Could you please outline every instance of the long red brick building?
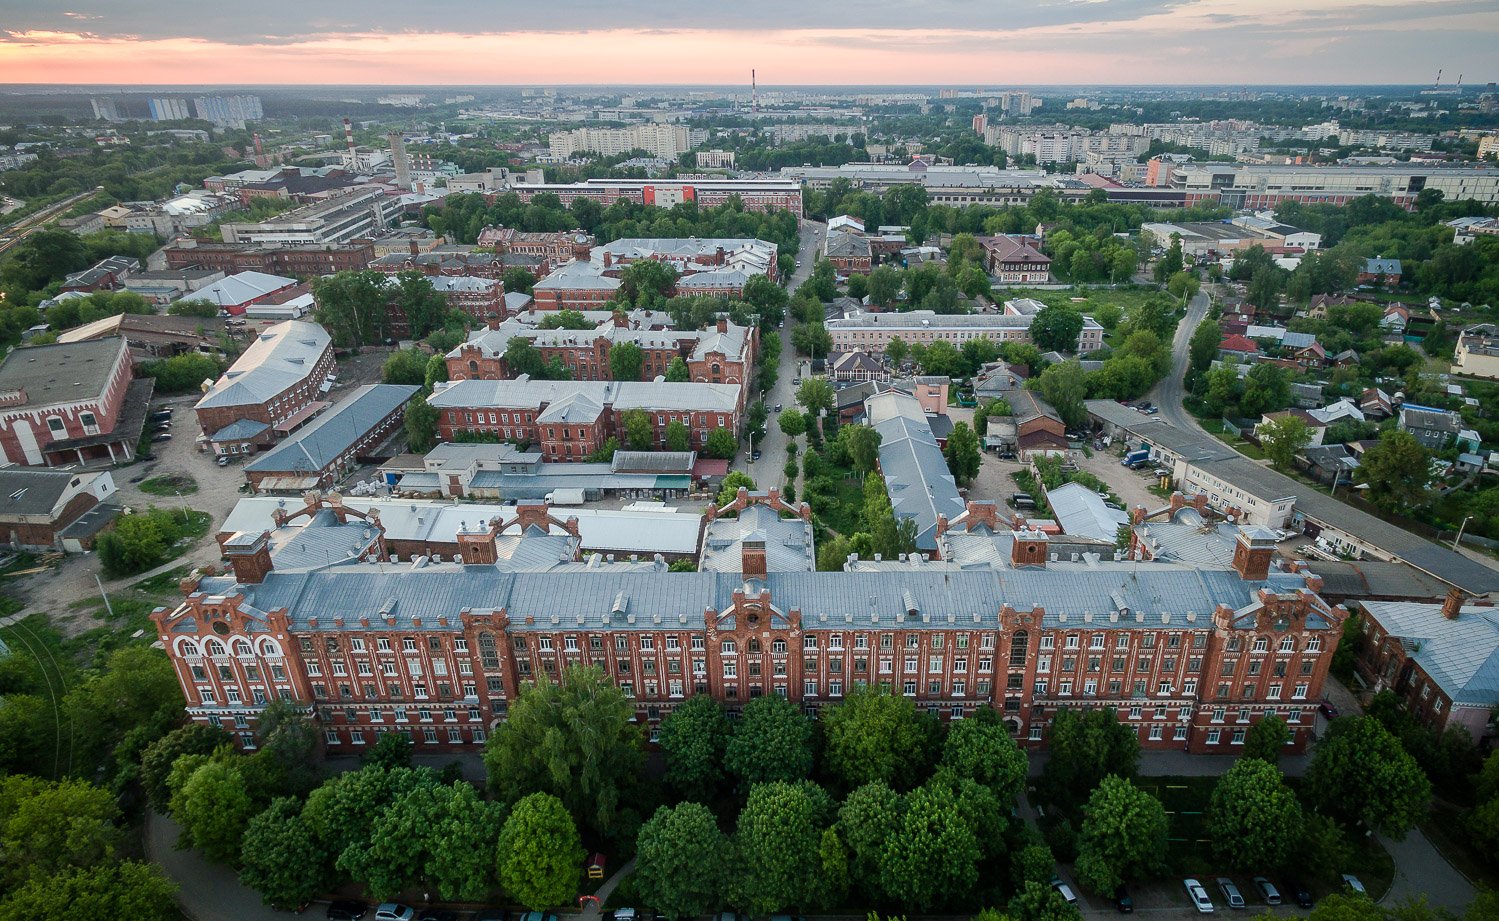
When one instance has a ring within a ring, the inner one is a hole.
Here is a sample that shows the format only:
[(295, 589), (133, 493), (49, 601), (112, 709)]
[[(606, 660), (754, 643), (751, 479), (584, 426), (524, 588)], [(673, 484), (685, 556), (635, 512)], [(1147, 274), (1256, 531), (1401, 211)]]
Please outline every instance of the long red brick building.
[[(1023, 746), (1042, 747), (1051, 720), (1063, 709), (1111, 707), (1147, 749), (1229, 754), (1240, 752), (1250, 726), (1272, 712), (1291, 725), (1291, 751), (1304, 751), (1345, 613), (1320, 599), (1316, 577), (1272, 568), (1274, 545), (1242, 533), (1230, 569), (1166, 563), (1056, 560), (1043, 533), (992, 531), (1010, 552), (985, 567), (903, 560), (901, 570), (821, 572), (779, 570), (775, 550), (755, 533), (740, 539), (736, 571), (669, 573), (664, 562), (578, 561), (576, 523), (557, 518), (543, 505), (519, 506), (508, 520), (475, 521), (458, 535), (459, 558), (391, 566), (377, 515), (311, 502), (305, 510), (278, 510), (273, 529), (224, 535), (221, 545), (232, 572), (184, 580), (184, 602), (151, 615), (182, 684), (193, 722), (223, 726), (252, 748), (257, 717), (271, 699), (288, 699), (312, 707), (331, 753), (356, 753), (390, 731), (405, 733), (421, 751), (471, 750), (483, 744), (524, 685), (574, 664), (597, 664), (624, 690), (647, 732), (688, 696), (707, 693), (734, 710), (762, 694), (787, 697), (813, 715), (860, 685), (881, 686), (946, 719), (993, 708)], [(300, 550), (311, 543), (340, 547), (340, 563)]]

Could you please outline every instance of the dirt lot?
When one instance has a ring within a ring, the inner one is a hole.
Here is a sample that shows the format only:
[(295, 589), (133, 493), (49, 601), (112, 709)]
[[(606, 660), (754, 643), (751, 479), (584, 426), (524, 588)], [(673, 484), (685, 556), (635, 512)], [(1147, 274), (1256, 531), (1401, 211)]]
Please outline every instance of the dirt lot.
[(1107, 483), (1114, 493), (1121, 498), (1126, 509), (1141, 505), (1150, 510), (1166, 505), (1168, 501), (1149, 491), (1149, 487), (1156, 484), (1156, 479), (1150, 474), (1151, 466), (1137, 470), (1129, 470), (1119, 464), (1118, 444), (1100, 451), (1094, 451), (1091, 458), (1083, 456), (1079, 453), (1076, 459), (1079, 467)]

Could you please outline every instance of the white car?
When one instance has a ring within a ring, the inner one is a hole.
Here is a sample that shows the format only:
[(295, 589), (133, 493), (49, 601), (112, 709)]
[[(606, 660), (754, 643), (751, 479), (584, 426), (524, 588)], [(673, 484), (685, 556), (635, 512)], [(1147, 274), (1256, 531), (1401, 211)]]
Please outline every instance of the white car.
[(1059, 894), (1063, 897), (1066, 902), (1073, 905), (1077, 904), (1077, 897), (1070, 887), (1059, 876), (1053, 876), (1050, 882), (1051, 887)]
[(1214, 913), (1214, 906), (1206, 890), (1198, 880), (1189, 878), (1184, 881), (1185, 888), (1196, 909), (1199, 913)]
[(379, 905), (374, 916), (375, 921), (413, 921), (416, 912), (411, 907), (398, 903), (391, 902)]
[(1367, 895), (1367, 891), (1364, 885), (1357, 877), (1351, 874), (1342, 874), (1342, 880), (1347, 888), (1353, 892), (1360, 895)]

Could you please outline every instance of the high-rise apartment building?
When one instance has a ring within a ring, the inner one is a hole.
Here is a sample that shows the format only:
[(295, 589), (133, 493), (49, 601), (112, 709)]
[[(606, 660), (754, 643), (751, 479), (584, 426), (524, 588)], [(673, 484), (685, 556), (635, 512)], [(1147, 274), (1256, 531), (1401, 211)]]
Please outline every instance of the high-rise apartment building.
[(247, 122), (263, 119), (263, 112), (260, 97), (251, 95), (197, 97), (193, 102), (197, 118), (211, 122), (219, 127), (244, 128)]
[(652, 156), (674, 158), (707, 139), (705, 131), (675, 125), (648, 124), (620, 128), (582, 128), (552, 134), (549, 138), (550, 154), (555, 157), (569, 158), (579, 153), (593, 153), (605, 156), (611, 156), (642, 149)]
[(116, 100), (108, 97), (96, 97), (91, 100), (94, 119), (109, 122), (116, 122), (123, 121)]
[(165, 121), (186, 120), (191, 118), (186, 100), (181, 98), (158, 97), (149, 99), (148, 104), (149, 113), (152, 121)]

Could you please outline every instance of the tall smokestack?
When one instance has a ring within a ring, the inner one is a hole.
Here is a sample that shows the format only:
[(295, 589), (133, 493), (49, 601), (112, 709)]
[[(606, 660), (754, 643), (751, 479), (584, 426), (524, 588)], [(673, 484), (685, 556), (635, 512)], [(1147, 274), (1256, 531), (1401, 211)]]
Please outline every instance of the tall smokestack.
[(261, 136), (257, 132), (253, 134), (253, 139), (254, 149), (257, 160), (263, 158), (263, 148)]
[(390, 147), (395, 176), (395, 183), (402, 188), (408, 189), (412, 188), (410, 165), (410, 160), (404, 145), (404, 138), (401, 132), (397, 131), (388, 133), (387, 138)]
[(758, 112), (756, 71), (752, 68), (752, 111)]
[(343, 125), (346, 144), (346, 156), (348, 161), (347, 165), (351, 170), (357, 165), (357, 161), (355, 145), (350, 118), (343, 118)]

